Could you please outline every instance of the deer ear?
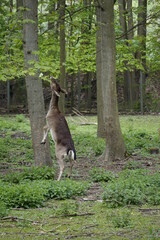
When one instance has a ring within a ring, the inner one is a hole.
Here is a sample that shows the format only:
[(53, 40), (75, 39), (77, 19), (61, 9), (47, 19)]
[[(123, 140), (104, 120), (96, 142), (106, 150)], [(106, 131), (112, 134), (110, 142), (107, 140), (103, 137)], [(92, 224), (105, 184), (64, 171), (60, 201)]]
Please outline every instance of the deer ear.
[(56, 80), (55, 79), (52, 75), (50, 78), (51, 82), (55, 83)]

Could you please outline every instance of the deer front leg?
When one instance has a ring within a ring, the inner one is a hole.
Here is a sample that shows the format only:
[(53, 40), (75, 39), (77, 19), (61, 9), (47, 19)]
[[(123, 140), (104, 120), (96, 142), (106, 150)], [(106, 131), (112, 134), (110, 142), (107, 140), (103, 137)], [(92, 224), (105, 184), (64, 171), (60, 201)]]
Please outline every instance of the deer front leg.
[(46, 143), (46, 139), (49, 131), (49, 129), (47, 125), (45, 125), (43, 129), (43, 138), (41, 142), (41, 144), (45, 144)]

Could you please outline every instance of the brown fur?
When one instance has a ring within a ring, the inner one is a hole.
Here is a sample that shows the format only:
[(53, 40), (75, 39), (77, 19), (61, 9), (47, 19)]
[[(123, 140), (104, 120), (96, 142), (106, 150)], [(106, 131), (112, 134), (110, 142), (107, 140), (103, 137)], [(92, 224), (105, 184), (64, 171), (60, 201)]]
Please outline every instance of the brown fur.
[(76, 160), (76, 152), (74, 147), (74, 143), (72, 139), (68, 125), (64, 116), (60, 111), (58, 107), (58, 102), (60, 94), (60, 92), (65, 93), (67, 92), (63, 89), (61, 89), (60, 85), (52, 78), (51, 88), (52, 90), (52, 97), (50, 103), (49, 110), (46, 117), (47, 124), (44, 128), (44, 135), (43, 139), (41, 143), (45, 143), (47, 135), (49, 130), (51, 131), (52, 138), (55, 143), (55, 151), (56, 155), (60, 168), (60, 172), (58, 177), (58, 181), (60, 180), (64, 169), (64, 164), (63, 160), (67, 157), (67, 154), (69, 156), (70, 164), (70, 175), (71, 175), (73, 163), (73, 160)]

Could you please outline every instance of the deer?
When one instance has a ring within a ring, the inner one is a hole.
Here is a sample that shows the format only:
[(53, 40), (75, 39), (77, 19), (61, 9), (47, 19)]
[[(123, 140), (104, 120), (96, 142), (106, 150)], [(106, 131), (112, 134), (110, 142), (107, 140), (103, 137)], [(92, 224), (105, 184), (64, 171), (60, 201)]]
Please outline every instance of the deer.
[(48, 112), (46, 116), (46, 120), (47, 124), (44, 126), (43, 131), (43, 138), (41, 142), (41, 144), (45, 144), (46, 143), (46, 139), (49, 132), (50, 130), (52, 140), (54, 141), (55, 145), (55, 151), (56, 157), (58, 161), (59, 167), (60, 169), (57, 181), (60, 181), (61, 178), (64, 170), (64, 160), (69, 159), (70, 163), (70, 171), (68, 177), (70, 177), (72, 173), (72, 168), (74, 163), (76, 159), (76, 153), (73, 140), (69, 129), (68, 124), (64, 116), (59, 109), (58, 105), (60, 94), (60, 93), (67, 94), (66, 90), (61, 88), (58, 82), (52, 77), (50, 77), (51, 81), (51, 86), (52, 96), (51, 98)]

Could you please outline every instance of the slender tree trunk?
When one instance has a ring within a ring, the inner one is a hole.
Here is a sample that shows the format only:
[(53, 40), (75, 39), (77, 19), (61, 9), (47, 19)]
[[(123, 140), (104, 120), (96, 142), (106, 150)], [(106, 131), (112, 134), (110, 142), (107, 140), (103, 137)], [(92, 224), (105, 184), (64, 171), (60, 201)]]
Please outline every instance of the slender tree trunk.
[[(66, 87), (65, 78), (66, 77), (65, 70), (65, 61), (66, 57), (65, 46), (65, 15), (65, 0), (60, 0), (60, 84), (62, 88), (64, 88)], [(64, 105), (65, 100), (65, 96), (63, 95), (61, 95), (59, 103), (60, 110), (64, 113), (65, 111), (65, 103)]]
[[(50, 17), (53, 13), (54, 11), (55, 13), (55, 3), (54, 2), (50, 0), (49, 3), (50, 3), (49, 12)], [(48, 30), (53, 30), (54, 28), (54, 22), (49, 20), (48, 23)]]
[[(75, 75), (73, 72), (70, 77), (71, 81), (71, 95), (69, 103), (70, 101), (70, 108), (71, 112), (72, 112), (74, 105), (74, 83)], [(72, 41), (70, 39), (72, 38), (73, 30), (73, 24), (72, 20), (73, 20), (71, 16), (70, 18), (70, 22), (71, 20), (69, 35), (70, 36), (69, 39), (69, 50), (68, 54), (70, 58), (71, 52), (71, 48), (72, 50), (73, 45)], [(70, 6), (72, 10), (72, 0), (70, 2)], [(71, 10), (71, 14), (72, 16), (72, 12)], [(69, 100), (68, 98), (67, 100)]]
[(75, 77), (73, 73), (71, 76), (71, 101), (70, 99), (71, 105), (71, 112), (74, 106), (74, 79)]
[(104, 127), (103, 132), (105, 133), (106, 141), (106, 148), (102, 157), (105, 161), (113, 161), (116, 159), (124, 159), (125, 148), (120, 127), (119, 119), (118, 114), (117, 100), (116, 89), (116, 82), (115, 59), (115, 45), (114, 22), (114, 13), (113, 9), (114, 5), (114, 0), (104, 0), (106, 1), (100, 0), (100, 5), (97, 9), (98, 30), (97, 31), (97, 55), (96, 59), (97, 75), (97, 95), (98, 103), (97, 101), (98, 107), (98, 126), (99, 124), (99, 120), (102, 121)]
[[(141, 44), (140, 51), (137, 52), (137, 57), (141, 62), (144, 69), (141, 74), (142, 74), (140, 77), (140, 70), (136, 71), (136, 79), (139, 84), (137, 85), (140, 86), (140, 78), (141, 76), (142, 85), (143, 83), (142, 90), (144, 87), (145, 82), (146, 68), (146, 26), (147, 8), (147, 0), (138, 0), (139, 13), (138, 14), (138, 36), (140, 40)], [(140, 93), (140, 88), (137, 88), (138, 96), (140, 95), (142, 91)]]
[(91, 93), (92, 85), (92, 72), (88, 72), (87, 77), (87, 82), (88, 86), (87, 91), (88, 89), (87, 94), (87, 107), (90, 112), (92, 105), (91, 107), (92, 103), (91, 105), (92, 101), (92, 91)]
[(38, 7), (38, 0), (23, 0), (23, 5), (25, 9), (24, 13), (23, 38), (24, 60), (24, 65), (27, 72), (25, 79), (26, 83), (27, 93), (28, 106), (30, 119), (32, 139), (32, 143), (34, 152), (35, 165), (40, 166), (45, 165), (52, 166), (52, 162), (50, 154), (49, 142), (45, 145), (40, 145), (43, 135), (43, 128), (45, 124), (45, 116), (44, 103), (42, 87), (42, 82), (39, 78), (39, 71), (35, 70), (36, 71), (34, 76), (29, 74), (30, 71), (29, 68), (33, 68), (33, 64), (28, 63), (31, 61), (39, 62), (38, 54), (34, 54), (34, 51), (38, 51), (38, 11), (37, 13)]
[(80, 112), (81, 100), (81, 87), (80, 74), (80, 69), (78, 69), (78, 76), (77, 74), (78, 81), (77, 88), (78, 98), (78, 102), (77, 107)]
[[(126, 44), (128, 47), (128, 41), (127, 43), (128, 38), (127, 29), (127, 13), (126, 4), (126, 0), (119, 0), (119, 11), (120, 25), (124, 36), (123, 39), (126, 40)], [(132, 104), (132, 99), (131, 82), (131, 75), (129, 71), (127, 70), (125, 70), (123, 75), (124, 81), (124, 99), (127, 107), (130, 108)], [(125, 64), (127, 64), (126, 62)]]
[(9, 0), (10, 4), (10, 14), (13, 10), (13, 0)]
[(127, 13), (126, 10), (126, 0), (119, 0), (119, 16), (121, 28), (123, 32), (124, 36), (124, 39), (128, 39), (127, 31), (127, 27), (126, 14)]
[(138, 36), (142, 38), (141, 45), (141, 52), (139, 57), (141, 58), (142, 63), (144, 70), (145, 73), (146, 71), (146, 30), (147, 32), (146, 28), (146, 24), (147, 10), (147, 0), (139, 0), (139, 6), (141, 9), (141, 10), (138, 15), (138, 22), (141, 23), (139, 22), (143, 23), (141, 25), (140, 23), (138, 27)]
[[(132, 40), (134, 36), (134, 33), (132, 29), (131, 31), (130, 29), (134, 28), (133, 27), (133, 20), (132, 5), (132, 0), (127, 0), (127, 7), (128, 23), (128, 30), (130, 30), (130, 31), (128, 33), (128, 40)], [(132, 110), (134, 107), (134, 105), (138, 99), (137, 96), (137, 86), (135, 76), (135, 70), (131, 72), (130, 71), (131, 87), (131, 93), (132, 97), (131, 106)], [(133, 55), (135, 55), (134, 52)]]
[[(92, 105), (91, 107), (92, 103), (91, 105), (92, 101), (92, 95), (91, 91), (92, 87), (92, 77), (93, 73), (92, 72), (88, 72), (87, 77), (87, 81), (88, 87), (87, 91), (88, 89), (87, 94), (88, 99), (87, 102), (87, 107), (90, 112)], [(89, 0), (89, 4), (88, 2), (89, 6), (89, 34), (91, 34), (92, 24), (92, 20), (93, 18), (91, 10), (91, 0)]]
[[(98, 27), (96, 35), (96, 69), (97, 87), (97, 110), (98, 116), (97, 114), (98, 120), (97, 136), (100, 137), (105, 138), (105, 130), (104, 111), (104, 101), (102, 93), (103, 85), (102, 76), (103, 78), (102, 71), (103, 70), (102, 67), (103, 67), (102, 56), (103, 52), (102, 51), (102, 45), (104, 40), (103, 31), (104, 26), (103, 26), (101, 10), (101, 6), (98, 5), (96, 9), (97, 23)], [(105, 64), (106, 66), (106, 63)]]
[(139, 57), (141, 58), (143, 67), (144, 67), (144, 71), (146, 71), (146, 25), (147, 9), (147, 0), (139, 0), (139, 5), (140, 11), (138, 15), (138, 24), (139, 22), (138, 31), (138, 36), (141, 37), (141, 52), (139, 54), (140, 56)]
[(23, 6), (23, 0), (16, 0), (16, 8), (18, 12), (19, 10), (19, 8)]

